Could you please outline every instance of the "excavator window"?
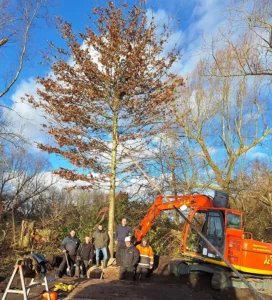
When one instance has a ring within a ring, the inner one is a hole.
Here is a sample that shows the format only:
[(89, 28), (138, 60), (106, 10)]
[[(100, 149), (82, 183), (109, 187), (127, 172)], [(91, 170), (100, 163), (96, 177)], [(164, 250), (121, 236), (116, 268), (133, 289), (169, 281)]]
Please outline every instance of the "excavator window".
[[(203, 241), (202, 240), (192, 228), (190, 226), (186, 243), (186, 250), (197, 253), (200, 253), (202, 248)], [(193, 226), (199, 231), (203, 233), (206, 220), (206, 211), (200, 211), (196, 212), (192, 221)]]
[(241, 217), (242, 216), (238, 215), (232, 213), (228, 213), (227, 216), (227, 226), (228, 228), (241, 229)]
[[(224, 215), (221, 211), (217, 210), (208, 210), (208, 213), (206, 222), (205, 227), (204, 234), (208, 240), (215, 248), (222, 253), (223, 253), (224, 249), (224, 243), (225, 239), (224, 232)], [(204, 242), (203, 245), (202, 250), (202, 254), (203, 256), (207, 256), (211, 258), (218, 259), (220, 260), (220, 257), (211, 249), (209, 245)]]
[(222, 239), (223, 237), (223, 231), (221, 219), (217, 212), (216, 213), (212, 213), (212, 211), (209, 216), (210, 217), (209, 220), (210, 221), (209, 223), (207, 235), (213, 237), (217, 238), (218, 239)]

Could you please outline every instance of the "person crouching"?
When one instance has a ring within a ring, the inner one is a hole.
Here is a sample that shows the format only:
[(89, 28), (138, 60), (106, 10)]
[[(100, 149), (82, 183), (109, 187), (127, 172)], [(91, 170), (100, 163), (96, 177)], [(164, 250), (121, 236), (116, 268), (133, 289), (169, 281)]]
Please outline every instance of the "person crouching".
[(126, 279), (130, 280), (134, 280), (135, 269), (135, 265), (136, 265), (139, 259), (139, 255), (138, 251), (135, 247), (131, 242), (131, 238), (130, 237), (126, 237), (124, 241), (125, 241), (125, 244), (126, 248), (120, 250), (118, 260), (120, 263), (119, 276), (119, 280), (123, 280)]

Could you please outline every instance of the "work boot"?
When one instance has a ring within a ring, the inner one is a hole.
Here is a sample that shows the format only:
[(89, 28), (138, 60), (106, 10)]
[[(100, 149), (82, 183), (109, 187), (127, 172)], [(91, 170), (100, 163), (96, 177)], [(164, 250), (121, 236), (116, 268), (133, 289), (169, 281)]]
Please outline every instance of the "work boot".
[(99, 267), (99, 260), (96, 261), (96, 266)]
[(108, 261), (104, 260), (102, 262), (102, 267), (103, 269), (107, 268), (107, 262)]
[(75, 271), (75, 275), (74, 276), (78, 278), (80, 273), (80, 269), (79, 266), (76, 266)]
[(57, 279), (59, 279), (61, 277), (60, 274), (59, 270), (56, 270), (55, 277)]

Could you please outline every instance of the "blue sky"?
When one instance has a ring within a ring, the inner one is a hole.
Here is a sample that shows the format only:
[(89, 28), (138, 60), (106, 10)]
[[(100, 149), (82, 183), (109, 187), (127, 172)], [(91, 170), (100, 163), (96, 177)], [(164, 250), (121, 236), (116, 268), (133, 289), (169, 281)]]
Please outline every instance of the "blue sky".
[[(175, 16), (176, 20), (180, 20), (180, 24), (176, 31), (176, 37), (182, 37), (184, 52), (188, 54), (198, 49), (201, 38), (210, 34), (212, 30), (220, 24), (220, 20), (219, 16), (227, 2), (222, 5), (222, 2), (218, 0), (210, 0), (206, 1), (202, 0), (184, 1), (173, 0), (169, 1), (163, 0), (149, 0), (146, 5), (147, 9), (151, 9), (158, 17), (158, 19), (167, 22), (167, 15)], [(20, 78), (14, 86), (12, 91), (4, 98), (4, 102), (11, 105), (11, 95), (13, 92), (23, 80), (45, 74), (49, 70), (44, 67), (39, 65), (41, 58), (41, 51), (45, 50), (48, 41), (52, 41), (61, 46), (62, 42), (56, 29), (52, 21), (50, 27), (45, 26), (44, 22), (39, 22), (32, 35), (32, 40), (31, 47), (33, 51), (31, 62), (26, 65), (21, 74)], [(72, 23), (73, 27), (76, 32), (83, 31), (89, 23), (89, 17), (92, 13), (92, 8), (98, 4), (103, 7), (109, 2), (106, 0), (81, 0), (79, 1), (67, 0), (54, 1), (57, 3), (51, 10), (53, 19), (58, 16), (67, 21)], [(13, 62), (15, 54), (12, 48), (7, 45), (5, 50), (9, 52), (4, 63)], [(134, 3), (138, 0), (128, 0), (127, 3)], [(113, 1), (117, 4), (125, 0)], [(184, 60), (183, 65), (187, 64)]]
[[(180, 64), (176, 65), (175, 70), (183, 76), (188, 72), (192, 70), (203, 53), (201, 47), (203, 43), (203, 39), (208, 42), (222, 24), (223, 20), (223, 13), (227, 6), (231, 2), (218, 0), (197, 0), (189, 1), (167, 0), (154, 0), (146, 2), (149, 13), (153, 12), (158, 20), (167, 20), (167, 15), (175, 15), (176, 20), (180, 20), (179, 26), (175, 29), (173, 40), (169, 41), (169, 48), (178, 38), (183, 50), (184, 55)], [(3, 99), (4, 103), (14, 108), (22, 116), (29, 119), (31, 124), (26, 130), (29, 137), (33, 142), (37, 141), (44, 142), (48, 141), (48, 137), (40, 131), (39, 125), (42, 121), (42, 116), (27, 104), (21, 103), (20, 99), (25, 93), (34, 94), (37, 87), (35, 83), (35, 77), (39, 75), (43, 76), (51, 70), (47, 67), (38, 65), (41, 60), (40, 53), (45, 49), (47, 41), (51, 41), (60, 46), (62, 42), (57, 31), (54, 26), (47, 27), (41, 21), (33, 33), (33, 47), (35, 55), (32, 58), (31, 63), (28, 63), (23, 70), (19, 79), (8, 94)], [(77, 32), (84, 31), (85, 27), (89, 24), (89, 16), (92, 12), (92, 8), (97, 5), (104, 6), (109, 2), (105, 0), (82, 0), (78, 1), (70, 0), (59, 0), (61, 1), (52, 8), (53, 16), (58, 16), (67, 21), (73, 23), (73, 29)], [(50, 158), (54, 168), (69, 166), (65, 160), (57, 158), (52, 154)], [(5, 55), (11, 62), (14, 54), (10, 48), (9, 54)], [(129, 4), (137, 2), (137, 0), (127, 0)], [(124, 1), (112, 1), (117, 4)]]

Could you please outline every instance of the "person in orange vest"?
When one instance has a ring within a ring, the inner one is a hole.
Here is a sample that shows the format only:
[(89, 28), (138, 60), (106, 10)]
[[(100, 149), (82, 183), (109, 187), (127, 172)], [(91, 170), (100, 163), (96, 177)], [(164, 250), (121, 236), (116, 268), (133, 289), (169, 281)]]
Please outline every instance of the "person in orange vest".
[(140, 256), (139, 262), (137, 266), (136, 273), (136, 280), (140, 280), (143, 277), (145, 279), (147, 278), (148, 270), (152, 269), (153, 268), (154, 258), (153, 250), (151, 246), (149, 245), (148, 244), (146, 239), (144, 238), (143, 237), (141, 244), (137, 245), (136, 247), (139, 252), (139, 256)]

